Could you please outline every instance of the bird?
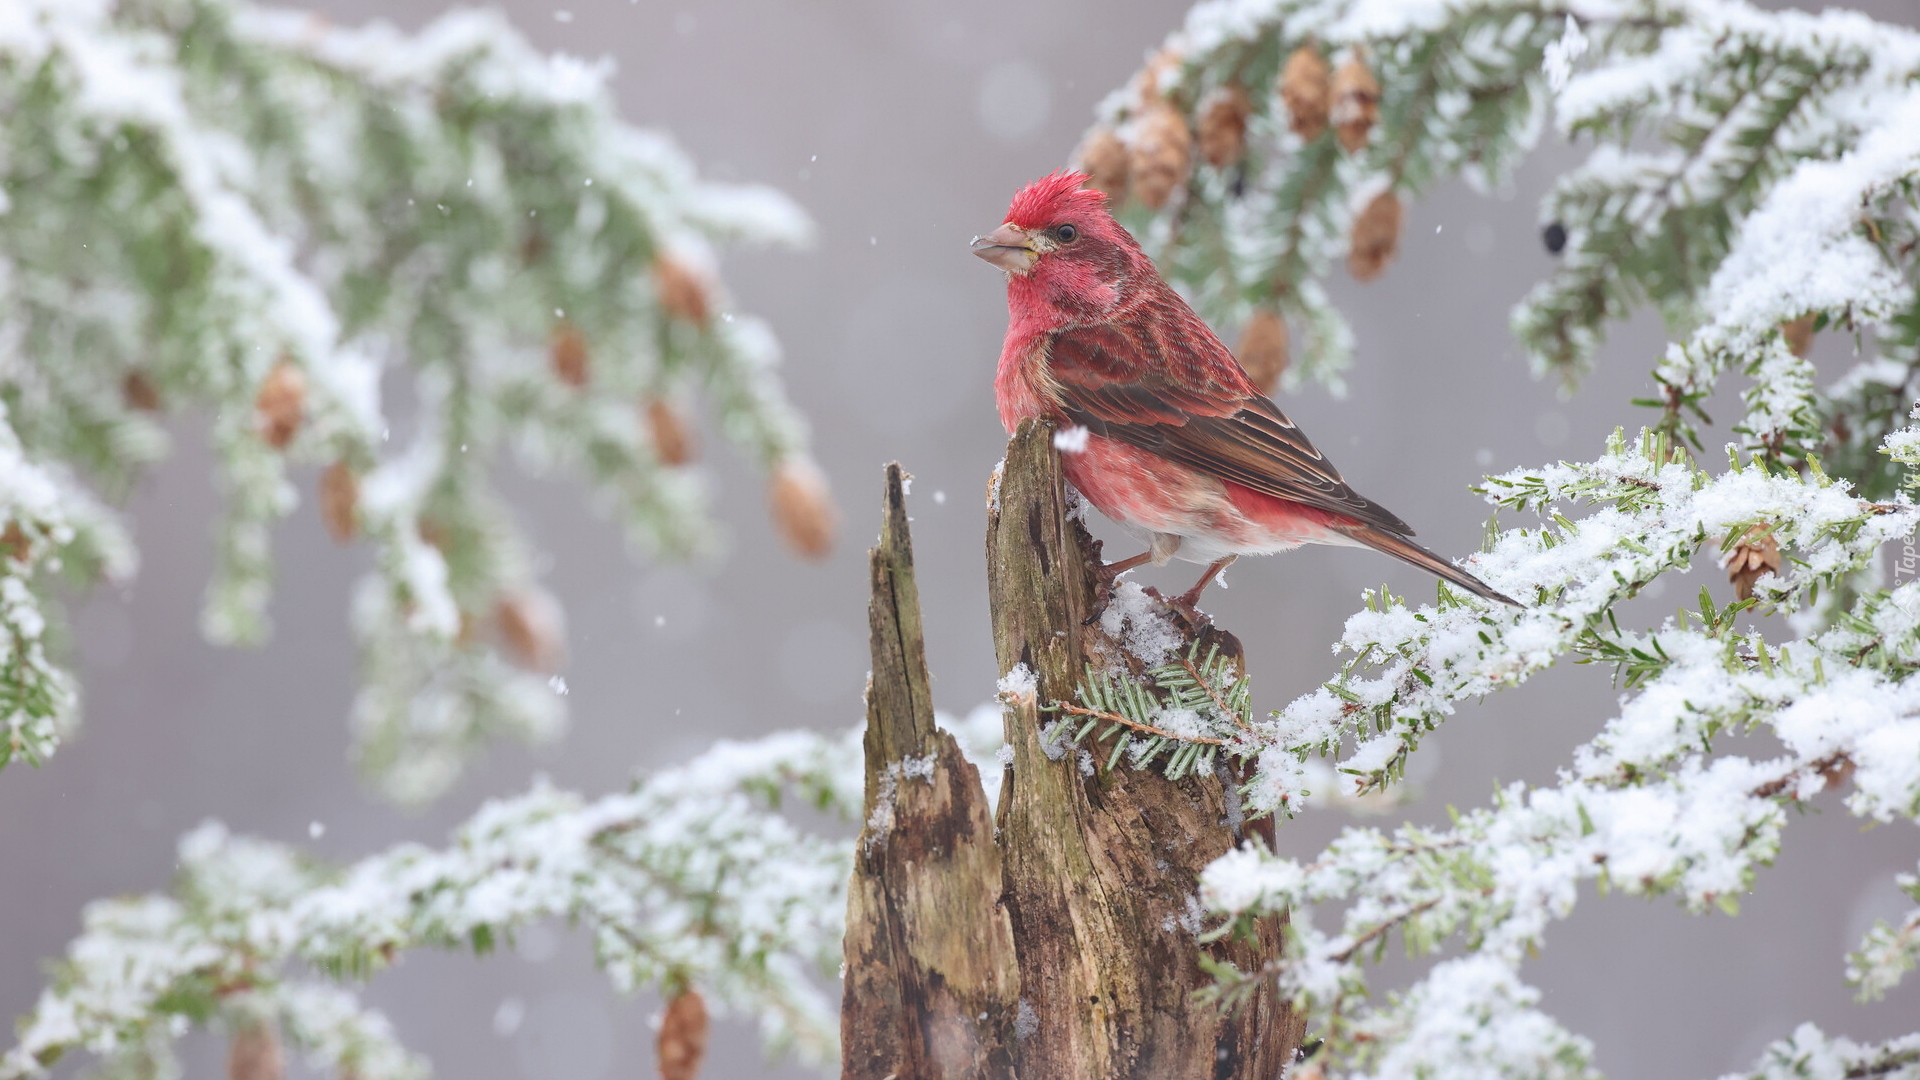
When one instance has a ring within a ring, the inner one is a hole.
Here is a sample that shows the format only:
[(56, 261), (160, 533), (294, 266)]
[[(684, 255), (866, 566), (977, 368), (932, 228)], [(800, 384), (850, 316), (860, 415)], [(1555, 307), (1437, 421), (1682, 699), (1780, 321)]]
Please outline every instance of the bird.
[(1279, 553), (1308, 543), (1372, 548), (1430, 572), (1479, 597), (1518, 607), (1519, 603), (1418, 543), (1406, 522), (1354, 490), (1292, 420), (1255, 386), (1231, 352), (1170, 285), (1081, 172), (1061, 170), (1021, 188), (998, 229), (973, 239), (972, 252), (1006, 273), (1009, 323), (994, 382), (999, 417), (1009, 434), (1030, 417), (1053, 422), (1066, 480), (1094, 507), (1148, 547), (1145, 553), (1102, 566), (1105, 582), (1149, 561), (1160, 566), (1175, 558), (1207, 567), (1198, 582), (1173, 603), (1193, 613), (1206, 586), (1241, 555)]

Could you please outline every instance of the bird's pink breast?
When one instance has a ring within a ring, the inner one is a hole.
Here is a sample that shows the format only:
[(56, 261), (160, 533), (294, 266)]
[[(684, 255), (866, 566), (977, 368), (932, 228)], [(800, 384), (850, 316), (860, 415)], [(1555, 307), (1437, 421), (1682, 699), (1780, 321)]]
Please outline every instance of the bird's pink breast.
[(1062, 453), (1063, 471), (1070, 482), (1104, 515), (1133, 530), (1180, 535), (1194, 542), (1179, 554), (1205, 562), (1224, 554), (1274, 553), (1307, 543), (1349, 543), (1339, 527), (1350, 519), (1216, 478), (1114, 439), (1089, 434), (1084, 450)]

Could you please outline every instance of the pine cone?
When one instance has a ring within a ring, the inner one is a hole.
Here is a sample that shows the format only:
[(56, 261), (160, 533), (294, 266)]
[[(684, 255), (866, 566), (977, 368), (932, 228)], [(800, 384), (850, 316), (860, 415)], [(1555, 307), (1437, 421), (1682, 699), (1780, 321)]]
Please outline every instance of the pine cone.
[(1177, 70), (1183, 59), (1179, 51), (1171, 47), (1163, 47), (1151, 56), (1137, 76), (1138, 96), (1143, 106), (1149, 107), (1163, 102), (1172, 77), (1177, 74)]
[(1388, 190), (1376, 196), (1356, 219), (1352, 229), (1347, 266), (1352, 277), (1361, 282), (1369, 282), (1379, 277), (1396, 254), (1403, 216), (1400, 202), (1392, 191)]
[(231, 1039), (228, 1061), (228, 1080), (283, 1080), (285, 1073), (285, 1060), (278, 1038), (271, 1027), (263, 1023), (251, 1023), (239, 1029)]
[(1815, 317), (1809, 314), (1782, 324), (1781, 328), (1783, 336), (1791, 351), (1795, 356), (1803, 359), (1807, 357), (1811, 349), (1814, 332), (1813, 328)]
[(144, 412), (159, 412), (162, 407), (162, 401), (157, 386), (143, 369), (135, 368), (128, 371), (123, 378), (121, 387), (123, 400), (127, 407)]
[(0, 532), (0, 548), (16, 562), (25, 564), (31, 556), (31, 543), (19, 521), (16, 519), (8, 521), (4, 530)]
[(1289, 331), (1284, 320), (1275, 312), (1260, 308), (1250, 318), (1235, 349), (1235, 355), (1254, 384), (1271, 397), (1289, 363), (1290, 351)]
[(562, 320), (554, 327), (549, 354), (551, 370), (558, 380), (568, 386), (578, 388), (586, 385), (590, 376), (590, 354), (586, 337), (570, 322)]
[(657, 1054), (661, 1080), (696, 1080), (707, 1050), (709, 1032), (709, 1018), (703, 999), (697, 990), (688, 988), (676, 996), (669, 1004), (662, 1019), (657, 1041)]
[(1818, 769), (1820, 776), (1829, 790), (1843, 785), (1853, 778), (1857, 766), (1852, 758), (1844, 754), (1838, 754), (1826, 760)]
[(694, 432), (676, 408), (663, 397), (649, 397), (645, 403), (643, 413), (657, 458), (662, 464), (672, 467), (684, 466), (694, 459), (696, 451), (696, 438)]
[(661, 308), (671, 317), (704, 329), (708, 325), (711, 309), (711, 290), (704, 276), (681, 261), (669, 255), (660, 255), (653, 261), (652, 270), (655, 282), (657, 300)]
[(1366, 144), (1371, 128), (1377, 120), (1381, 88), (1357, 51), (1334, 74), (1331, 83), (1331, 100), (1329, 119), (1343, 148), (1349, 153), (1356, 152)]
[(1089, 175), (1088, 185), (1106, 194), (1115, 209), (1126, 198), (1129, 169), (1129, 152), (1125, 143), (1109, 128), (1101, 126), (1089, 130), (1074, 156), (1074, 167)]
[(1329, 67), (1311, 45), (1302, 45), (1291, 54), (1280, 77), (1279, 92), (1289, 112), (1291, 130), (1307, 141), (1317, 139), (1327, 127), (1331, 94)]
[(282, 358), (260, 384), (255, 403), (261, 435), (268, 444), (276, 449), (284, 449), (292, 440), (302, 424), (307, 387), (305, 374), (290, 360)]
[(1178, 109), (1160, 102), (1146, 110), (1136, 119), (1129, 164), (1131, 197), (1153, 210), (1163, 208), (1175, 189), (1185, 184), (1191, 171), (1192, 137), (1187, 124)]
[(1768, 573), (1777, 573), (1781, 566), (1781, 558), (1778, 544), (1769, 526), (1762, 524), (1751, 528), (1722, 561), (1723, 568), (1727, 568), (1729, 581), (1735, 586), (1737, 598), (1743, 600), (1752, 599), (1754, 582)]
[(790, 459), (777, 465), (770, 481), (769, 492), (772, 517), (785, 542), (796, 553), (811, 559), (822, 559), (830, 553), (836, 528), (836, 513), (824, 478), (812, 463), (803, 459)]
[(1252, 102), (1245, 88), (1236, 81), (1224, 85), (1209, 93), (1198, 109), (1197, 129), (1198, 143), (1203, 157), (1216, 169), (1224, 169), (1239, 161), (1244, 152), (1247, 123), (1253, 108)]
[(551, 595), (536, 586), (530, 585), (504, 593), (495, 604), (495, 618), (508, 651), (516, 663), (531, 670), (546, 673), (556, 672), (563, 662), (565, 649), (562, 616), (558, 605)]
[(342, 544), (350, 543), (357, 537), (360, 525), (357, 506), (358, 492), (357, 477), (344, 461), (337, 461), (321, 472), (318, 482), (318, 505), (321, 518), (327, 531), (336, 542)]

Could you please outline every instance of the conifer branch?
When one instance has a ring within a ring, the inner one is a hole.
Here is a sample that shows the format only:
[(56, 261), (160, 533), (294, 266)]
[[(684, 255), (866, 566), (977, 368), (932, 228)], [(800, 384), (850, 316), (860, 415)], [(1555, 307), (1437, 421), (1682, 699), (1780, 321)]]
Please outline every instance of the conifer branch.
[[(1288, 815), (1316, 802), (1392, 790), (1424, 738), (1467, 700), (1521, 683), (1562, 656), (1611, 665), (1630, 697), (1551, 788), (1510, 787), (1445, 830), (1351, 830), (1307, 866), (1251, 846), (1214, 864), (1206, 897), (1234, 934), (1252, 917), (1292, 912), (1287, 960), (1252, 973), (1221, 970), (1221, 1002), (1270, 977), (1310, 1010), (1329, 1047), (1313, 1060), (1324, 1075), (1591, 1075), (1591, 1046), (1540, 1012), (1517, 964), (1573, 906), (1580, 884), (1677, 897), (1693, 911), (1727, 907), (1777, 851), (1789, 807), (1842, 787), (1851, 813), (1880, 820), (1920, 817), (1920, 771), (1895, 746), (1913, 739), (1909, 681), (1920, 676), (1920, 583), (1887, 588), (1874, 571), (1883, 546), (1920, 528), (1920, 428), (1906, 419), (1916, 392), (1920, 230), (1920, 35), (1846, 13), (1761, 12), (1738, 3), (1670, 2), (1612, 6), (1465, 0), (1415, 8), (1357, 0), (1202, 2), (1139, 78), (1101, 107), (1101, 123), (1125, 145), (1153, 109), (1189, 110), (1230, 80), (1252, 88), (1244, 155), (1228, 169), (1198, 165), (1163, 203), (1124, 196), (1128, 221), (1209, 318), (1229, 325), (1272, 298), (1309, 340), (1288, 378), (1336, 379), (1319, 279), (1342, 254), (1370, 277), (1393, 252), (1401, 198), (1458, 172), (1495, 178), (1531, 146), (1548, 98), (1562, 135), (1596, 144), (1586, 164), (1560, 180), (1541, 213), (1562, 266), (1518, 307), (1512, 324), (1541, 371), (1572, 381), (1589, 364), (1609, 322), (1651, 304), (1677, 338), (1656, 370), (1658, 429), (1631, 440), (1618, 431), (1599, 458), (1489, 476), (1481, 492), (1493, 506), (1539, 523), (1498, 529), (1466, 565), (1527, 609), (1495, 611), (1444, 587), (1430, 606), (1373, 591), (1339, 642), (1350, 660), (1318, 689), (1227, 740), (1222, 750), (1254, 765), (1244, 792), (1253, 811)], [(1643, 630), (1624, 627), (1616, 607), (1717, 545), (1737, 564), (1732, 602), (1705, 590), (1676, 620)], [(1326, 68), (1360, 59), (1380, 86), (1377, 110), (1337, 134), (1294, 109), (1316, 101), (1304, 53)], [(1864, 1075), (1910, 1070), (1903, 1042), (1863, 1049), (1803, 1027), (1755, 1076), (1809, 1076), (1810, 1052)], [(1393, 1000), (1371, 997), (1363, 965), (1396, 928), (1415, 954), (1452, 942), (1464, 949)], [(1912, 919), (1872, 930), (1848, 966), (1862, 995), (1882, 994), (1916, 961)], [(1721, 472), (1707, 462), (1703, 404), (1730, 370), (1748, 378)], [(1806, 356), (1812, 336), (1836, 330), (1881, 343), (1838, 384), (1824, 388)], [(1789, 749), (1784, 759), (1755, 762), (1727, 752), (1725, 735), (1769, 731)], [(1314, 906), (1344, 912), (1337, 935), (1305, 917)], [(1878, 717), (1857, 727), (1813, 717)], [(1211, 230), (1167, 227), (1172, 214)]]
[[(10, 359), (0, 387), (14, 460), (0, 484), (53, 486), (78, 531), (65, 568), (90, 582), (131, 572), (132, 556), (111, 512), (95, 509), (92, 490), (111, 502), (168, 449), (161, 415), (199, 409), (210, 415), (224, 505), (202, 627), (215, 642), (261, 641), (273, 573), (270, 527), (298, 505), (305, 467), (321, 467), (320, 513), (336, 539), (370, 543), (375, 567), (352, 604), (366, 677), (355, 707), (356, 756), (385, 794), (415, 803), (443, 792), (473, 755), (502, 734), (549, 740), (565, 727), (564, 702), (549, 684), (565, 651), (558, 606), (537, 587), (533, 555), (493, 488), (498, 452), (510, 449), (530, 472), (567, 472), (588, 486), (641, 550), (678, 558), (707, 549), (712, 530), (675, 403), (703, 395), (718, 426), (776, 479), (808, 472), (805, 433), (774, 376), (779, 351), (766, 327), (734, 310), (711, 267), (716, 244), (804, 242), (809, 228), (799, 209), (772, 191), (704, 183), (670, 142), (622, 124), (605, 87), (606, 66), (540, 56), (496, 14), (450, 14), (413, 36), (382, 26), (350, 30), (238, 0), (131, 0), (113, 5), (27, 0), (0, 29), (0, 99), (3, 103), (0, 322)], [(0, 695), (16, 698), (0, 759), (47, 760), (77, 713), (71, 679), (52, 665), (26, 612), (43, 604), (50, 549), (36, 539), (58, 523), (25, 503), (7, 522), (28, 547), (7, 579), (21, 586)], [(822, 487), (786, 484), (782, 515), (816, 527), (831, 519)], [(390, 416), (379, 397), (390, 370), (403, 369), (419, 408), (413, 417)], [(807, 532), (810, 555), (828, 539), (818, 526)]]
[[(385, 1020), (360, 1006), (349, 984), (374, 976), (414, 948), (461, 949), (483, 956), (534, 923), (563, 918), (592, 930), (599, 960), (617, 989), (698, 986), (719, 1004), (755, 1016), (772, 1044), (815, 1062), (833, 1058), (837, 1038), (830, 1001), (809, 978), (837, 964), (850, 844), (805, 832), (775, 810), (784, 793), (850, 821), (860, 813), (862, 785), (857, 732), (838, 738), (786, 733), (751, 743), (720, 743), (692, 762), (642, 779), (628, 792), (588, 801), (541, 784), (524, 796), (487, 803), (441, 851), (408, 844), (335, 872), (284, 846), (235, 836), (210, 821), (180, 840), (181, 879), (173, 894), (98, 901), (86, 909), (86, 926), (0, 1064), (3, 1079), (42, 1076), (63, 1054), (82, 1049), (122, 1066), (163, 1059), (187, 1028), (211, 1018), (232, 1027), (270, 1019), (323, 1069), (364, 1080), (419, 1080), (426, 1065), (395, 1042)], [(323, 973), (332, 983), (298, 977), (301, 968)]]

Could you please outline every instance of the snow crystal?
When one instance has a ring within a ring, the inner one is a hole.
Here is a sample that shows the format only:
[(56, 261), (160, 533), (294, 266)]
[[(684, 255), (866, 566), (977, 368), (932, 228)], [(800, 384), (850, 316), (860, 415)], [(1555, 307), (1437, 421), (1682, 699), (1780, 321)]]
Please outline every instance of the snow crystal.
[(510, 1037), (517, 1032), (524, 1018), (526, 1008), (519, 998), (510, 996), (502, 1000), (495, 1012), (492, 1022), (492, 1029), (497, 1036), (504, 1038)]
[(1107, 636), (1117, 642), (1145, 666), (1154, 667), (1165, 663), (1185, 645), (1185, 639), (1171, 616), (1160, 603), (1152, 598), (1138, 582), (1122, 579), (1112, 587), (1109, 605), (1100, 616), (1100, 627)]
[(929, 753), (921, 757), (908, 756), (903, 758), (899, 764), (902, 777), (906, 779), (920, 779), (932, 785), (936, 766), (937, 754)]
[(1042, 752), (1050, 760), (1056, 761), (1061, 760), (1072, 745), (1071, 736), (1075, 725), (1070, 720), (1062, 718), (1049, 722), (1039, 731), (1039, 741)]
[(1151, 719), (1154, 726), (1161, 728), (1177, 738), (1189, 740), (1208, 735), (1208, 726), (1197, 711), (1185, 708), (1169, 708), (1163, 707), (1155, 712)]
[(1018, 663), (997, 681), (996, 688), (999, 695), (1010, 703), (1018, 703), (1033, 700), (1037, 694), (1038, 684), (1038, 674), (1024, 663)]
[(1084, 452), (1087, 448), (1091, 434), (1089, 429), (1083, 426), (1074, 425), (1056, 431), (1052, 439), (1053, 445), (1063, 453), (1076, 454)]
[(1586, 53), (1589, 47), (1589, 41), (1581, 31), (1573, 15), (1566, 16), (1564, 33), (1561, 38), (1549, 44), (1544, 53), (1542, 66), (1550, 87), (1556, 93), (1564, 90), (1571, 76), (1573, 63)]

